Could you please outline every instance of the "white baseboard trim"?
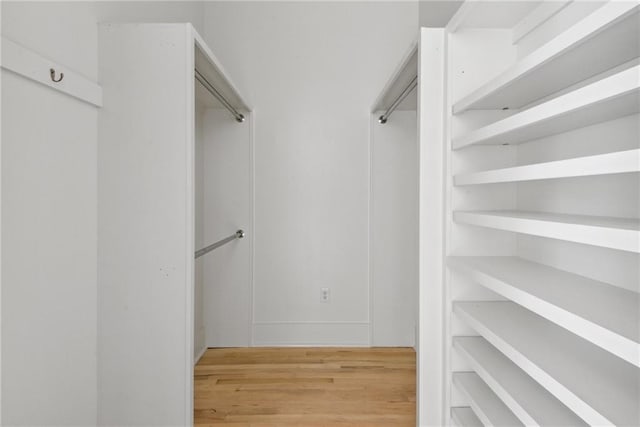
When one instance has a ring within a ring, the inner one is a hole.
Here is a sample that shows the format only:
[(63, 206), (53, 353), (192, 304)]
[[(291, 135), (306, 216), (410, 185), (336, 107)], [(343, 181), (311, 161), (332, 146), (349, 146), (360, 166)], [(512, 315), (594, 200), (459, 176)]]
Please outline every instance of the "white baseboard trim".
[(293, 321), (258, 321), (253, 323), (253, 346), (259, 347), (270, 346), (326, 346), (365, 347), (370, 345), (370, 322), (358, 321), (337, 322)]
[(201, 348), (195, 355), (193, 364), (196, 365), (202, 357), (206, 351), (207, 349), (206, 345), (205, 347)]

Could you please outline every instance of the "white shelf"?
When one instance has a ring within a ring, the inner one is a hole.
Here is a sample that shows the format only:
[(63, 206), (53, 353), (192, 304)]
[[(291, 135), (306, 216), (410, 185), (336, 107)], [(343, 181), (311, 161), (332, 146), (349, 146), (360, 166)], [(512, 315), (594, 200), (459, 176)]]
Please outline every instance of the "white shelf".
[(523, 425), (519, 420), (477, 374), (472, 372), (455, 372), (453, 375), (453, 384), (466, 394), (469, 399), (471, 407), (484, 426), (521, 426)]
[(453, 216), (454, 221), (459, 223), (496, 229), (568, 241), (638, 253), (640, 252), (640, 220), (636, 219), (543, 213), (539, 212), (509, 211), (454, 211)]
[(587, 424), (569, 409), (482, 337), (453, 337), (453, 347), (470, 362), (474, 370), (491, 389), (521, 421), (525, 425), (568, 426), (581, 426)]
[(516, 144), (598, 123), (636, 113), (640, 110), (640, 64), (630, 68), (513, 115), (466, 134), (453, 140), (453, 150), (479, 144), (490, 145)]
[(454, 184), (458, 186), (538, 180), (601, 175), (640, 172), (640, 149), (633, 149), (624, 151), (534, 164), (470, 173), (454, 175)]
[(549, 95), (635, 58), (640, 50), (639, 41), (638, 4), (634, 2), (609, 2), (547, 43), (519, 61), (503, 73), (456, 103), (453, 108), (454, 115), (469, 109), (485, 109), (520, 108), (531, 102)]
[[(387, 110), (402, 93), (416, 76), (418, 71), (418, 44), (415, 40), (408, 49), (398, 67), (394, 72), (382, 91), (378, 98), (373, 104), (372, 113)], [(397, 106), (396, 110), (401, 111), (405, 110), (414, 111), (417, 109), (417, 90), (415, 89)]]
[(637, 425), (640, 420), (640, 372), (636, 367), (512, 302), (468, 302), (454, 304), (454, 312), (464, 320), (487, 340), (585, 421), (592, 425)]
[(635, 365), (640, 367), (640, 294), (624, 289), (516, 257), (450, 257), (446, 260), (449, 266), (465, 273), (478, 283), (578, 335)]
[(451, 409), (451, 416), (455, 424), (459, 427), (483, 427), (482, 423), (477, 417), (471, 408), (467, 407), (455, 407)]

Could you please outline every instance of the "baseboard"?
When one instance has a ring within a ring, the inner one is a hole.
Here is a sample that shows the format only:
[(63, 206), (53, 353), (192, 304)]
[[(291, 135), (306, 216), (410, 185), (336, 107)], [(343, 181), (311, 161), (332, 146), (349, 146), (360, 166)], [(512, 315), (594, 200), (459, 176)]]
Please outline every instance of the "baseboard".
[(197, 364), (207, 350), (207, 346), (203, 347), (199, 350), (198, 349), (196, 354), (195, 352), (194, 363), (193, 361), (194, 366)]
[(316, 322), (302, 321), (298, 322), (268, 321), (259, 321), (253, 323), (253, 346), (366, 346), (370, 346), (370, 322)]

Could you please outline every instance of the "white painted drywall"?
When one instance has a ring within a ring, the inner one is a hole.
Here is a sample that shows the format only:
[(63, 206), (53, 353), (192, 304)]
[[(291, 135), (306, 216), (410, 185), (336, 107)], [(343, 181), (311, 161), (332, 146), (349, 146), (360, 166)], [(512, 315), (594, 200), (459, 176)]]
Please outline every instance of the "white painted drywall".
[(252, 217), (252, 153), (251, 138), (252, 116), (248, 114), (244, 123), (237, 123), (227, 110), (207, 109), (203, 117), (204, 134), (203, 143), (203, 246), (208, 245), (232, 234), (240, 228), (246, 232), (245, 238), (233, 241), (198, 259), (195, 265), (203, 267), (203, 314), (207, 347), (250, 346), (251, 277), (252, 271), (251, 259), (253, 234)]
[[(37, 84), (2, 71), (2, 266), (2, 425), (95, 425), (97, 420), (97, 335), (96, 216), (97, 188), (96, 184), (97, 110)], [(136, 21), (191, 22), (201, 30), (203, 4), (199, 2), (4, 2), (0, 2), (3, 35), (42, 55), (67, 66), (94, 80), (98, 75), (97, 23), (103, 21)]]
[(2, 70), (2, 208), (2, 265), (2, 337), (3, 343), (2, 368), (3, 425), (78, 425), (95, 423), (96, 399), (96, 156), (95, 132), (97, 116), (96, 108)]
[[(204, 145), (204, 121), (205, 109), (196, 99), (195, 122), (194, 180), (194, 198), (195, 208), (194, 240), (195, 244), (194, 251), (204, 247), (205, 243), (204, 236)], [(202, 262), (195, 260), (194, 269), (194, 365), (206, 349), (206, 345), (204, 311), (204, 267)]]
[[(2, 328), (2, 425), (93, 425), (96, 421), (96, 131), (97, 110), (89, 105), (2, 70)], [(80, 4), (67, 16), (68, 8), (56, 10), (54, 6), (6, 2), (2, 2), (2, 35), (91, 77), (95, 77), (95, 50), (96, 33), (90, 7)], [(66, 22), (62, 29), (50, 22)]]
[(104, 91), (103, 107), (99, 114), (98, 131), (98, 384), (98, 424), (103, 425), (189, 425), (192, 420), (193, 305), (194, 191), (194, 127), (195, 105), (193, 72), (194, 50), (190, 27), (183, 25), (110, 24), (101, 26), (99, 32), (99, 73)]
[[(335, 344), (365, 345), (369, 343), (368, 213), (369, 171), (369, 112), (372, 104), (409, 45), (416, 38), (418, 3), (402, 2), (206, 2), (205, 10), (206, 39), (255, 109), (255, 268), (254, 273), (253, 342), (257, 345)], [(323, 286), (331, 289), (331, 303), (321, 303), (320, 297)]]
[(417, 316), (415, 302), (418, 295), (418, 151), (416, 111), (396, 111), (385, 125), (377, 122), (380, 113), (372, 115), (371, 122), (371, 289), (372, 346), (414, 346)]
[(416, 303), (418, 315), (417, 354), (417, 398), (418, 426), (444, 425), (443, 403), (446, 399), (443, 386), (445, 381), (444, 368), (444, 311), (443, 302), (445, 298), (443, 262), (444, 232), (444, 175), (445, 171), (444, 156), (446, 131), (444, 109), (446, 102), (446, 42), (444, 29), (423, 28), (420, 33), (418, 103), (419, 215), (419, 293)]

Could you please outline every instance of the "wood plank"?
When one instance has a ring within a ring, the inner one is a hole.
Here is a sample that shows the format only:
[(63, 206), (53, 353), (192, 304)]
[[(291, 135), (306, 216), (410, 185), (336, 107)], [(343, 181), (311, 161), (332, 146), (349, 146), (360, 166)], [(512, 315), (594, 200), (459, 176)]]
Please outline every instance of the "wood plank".
[(416, 366), (414, 350), (405, 348), (226, 348), (207, 350), (194, 369), (195, 385), (194, 417), (196, 425), (250, 425), (359, 426), (401, 426), (416, 425)]
[(488, 341), (590, 425), (637, 425), (640, 420), (640, 369), (537, 315), (511, 302), (454, 302), (454, 313), (465, 321)]

